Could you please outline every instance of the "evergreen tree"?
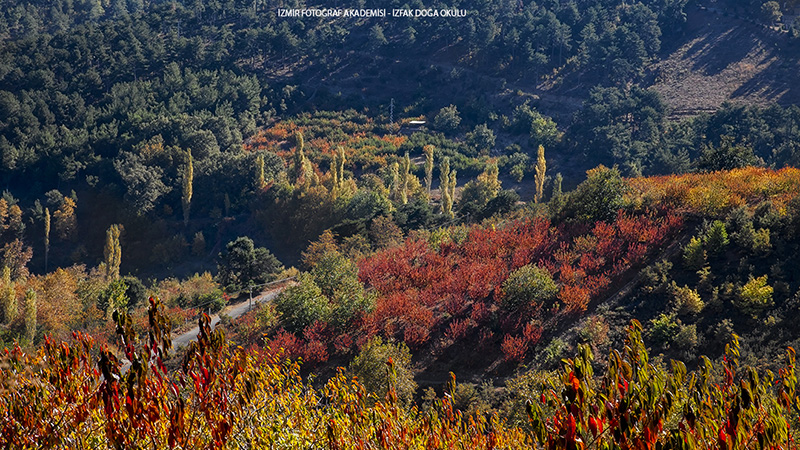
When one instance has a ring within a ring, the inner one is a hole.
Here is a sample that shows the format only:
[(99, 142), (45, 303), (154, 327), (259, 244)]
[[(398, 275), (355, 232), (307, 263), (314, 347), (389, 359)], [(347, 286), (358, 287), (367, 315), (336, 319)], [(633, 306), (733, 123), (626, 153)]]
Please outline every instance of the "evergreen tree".
[(218, 279), (221, 284), (231, 291), (243, 289), (250, 285), (261, 284), (274, 279), (275, 274), (283, 270), (282, 264), (267, 249), (262, 247), (256, 248), (252, 240), (247, 237), (240, 237), (228, 243), (225, 252), (219, 255), (218, 272)]
[(204, 255), (206, 248), (206, 242), (202, 231), (198, 231), (195, 235), (193, 239), (192, 246), (192, 253), (194, 256), (201, 257)]
[(115, 279), (119, 278), (119, 274), (121, 262), (121, 248), (119, 240), (120, 234), (120, 230), (118, 225), (112, 224), (107, 231), (106, 242), (104, 252), (107, 275), (110, 279)]
[(193, 189), (193, 162), (191, 150), (187, 150), (187, 162), (184, 169), (182, 184), (182, 202), (184, 221), (184, 227), (188, 226)]
[(684, 265), (687, 270), (695, 271), (700, 269), (706, 264), (707, 256), (701, 240), (696, 237), (692, 237), (690, 241), (685, 248), (683, 256)]
[(383, 46), (389, 44), (384, 34), (383, 29), (380, 25), (376, 24), (370, 29), (369, 36), (369, 40), (370, 46), (376, 49)]
[(450, 132), (456, 131), (461, 122), (461, 118), (456, 106), (454, 105), (449, 105), (449, 106), (442, 108), (434, 118), (433, 122), (434, 128), (441, 131)]
[(545, 180), (546, 164), (546, 160), (544, 154), (544, 147), (540, 144), (538, 148), (538, 153), (537, 162), (535, 168), (535, 192), (534, 199), (535, 203), (539, 203), (543, 196), (543, 189)]
[(704, 243), (709, 253), (715, 255), (721, 253), (729, 243), (729, 239), (725, 224), (725, 223), (719, 220), (715, 220), (711, 225), (704, 237)]

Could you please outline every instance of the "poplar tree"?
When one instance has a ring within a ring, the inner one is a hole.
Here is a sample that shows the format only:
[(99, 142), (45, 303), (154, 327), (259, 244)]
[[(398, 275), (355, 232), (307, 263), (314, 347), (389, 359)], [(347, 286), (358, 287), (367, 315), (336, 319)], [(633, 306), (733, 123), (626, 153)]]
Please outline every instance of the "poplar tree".
[(61, 201), (60, 208), (53, 213), (54, 227), (60, 239), (67, 240), (72, 238), (77, 227), (76, 215), (75, 214), (76, 203), (74, 199), (64, 196)]
[(335, 190), (341, 188), (344, 180), (344, 169), (345, 155), (343, 147), (339, 146), (336, 153), (334, 155), (331, 167), (332, 177), (333, 175), (333, 186)]
[(263, 154), (259, 154), (256, 160), (256, 185), (258, 189), (262, 189), (266, 187), (265, 172), (265, 163)]
[(37, 311), (36, 294), (33, 289), (27, 289), (24, 299), (25, 323), (25, 339), (28, 343), (32, 344), (34, 340), (37, 326)]
[(539, 203), (543, 196), (543, 190), (545, 179), (546, 166), (546, 162), (544, 154), (544, 147), (540, 144), (538, 148), (538, 153), (537, 162), (535, 166), (535, 190), (536, 188), (534, 199), (535, 203)]
[(313, 168), (304, 153), (304, 141), (303, 134), (298, 131), (295, 136), (296, 144), (294, 158), (294, 168), (295, 184), (302, 179), (307, 183), (311, 181), (311, 177), (313, 174)]
[(555, 215), (561, 212), (563, 208), (564, 204), (564, 197), (562, 191), (562, 181), (563, 179), (561, 174), (558, 172), (554, 178), (550, 201), (549, 200), (548, 207), (551, 215)]
[(408, 204), (408, 184), (410, 176), (410, 170), (411, 164), (409, 154), (410, 153), (406, 152), (403, 161), (401, 177), (400, 182), (400, 188), (401, 200), (402, 204)]
[(182, 201), (184, 220), (184, 227), (188, 226), (193, 189), (193, 160), (191, 150), (187, 150), (187, 163), (184, 169), (182, 184)]
[(115, 279), (119, 278), (119, 273), (121, 262), (121, 248), (119, 240), (120, 234), (120, 230), (118, 225), (112, 224), (107, 231), (106, 242), (104, 252), (107, 275), (110, 279)]
[(440, 182), (441, 204), (442, 212), (444, 215), (451, 216), (452, 200), (449, 195), (449, 176), (450, 170), (449, 157), (445, 157), (440, 164)]
[(478, 180), (486, 185), (492, 198), (496, 197), (501, 189), (501, 183), (499, 179), (499, 169), (497, 163), (494, 161), (486, 165), (483, 173), (478, 176)]
[(423, 151), (426, 157), (425, 166), (425, 180), (427, 192), (429, 197), (431, 189), (433, 175), (434, 161), (434, 146), (430, 145), (423, 146)]
[(0, 290), (0, 301), (2, 302), (3, 314), (3, 319), (5, 323), (10, 323), (17, 317), (17, 307), (15, 289), (15, 285), (11, 278), (11, 271), (9, 267), (4, 266), (2, 272), (2, 287)]
[(340, 145), (338, 148), (338, 157), (336, 169), (337, 169), (337, 175), (339, 186), (340, 188), (344, 180), (344, 165), (346, 160), (344, 148)]
[(391, 192), (392, 200), (397, 202), (401, 201), (400, 175), (399, 172), (399, 164), (396, 162), (391, 165), (391, 174), (392, 180), (391, 185), (392, 187)]
[(25, 228), (25, 225), (22, 218), (22, 211), (20, 207), (16, 204), (9, 207), (9, 214), (8, 225), (7, 229), (15, 238), (22, 239)]
[(0, 198), (0, 237), (7, 230), (8, 226), (7, 220), (8, 220), (9, 207), (7, 202), (4, 198)]
[(448, 187), (449, 191), (448, 198), (450, 199), (449, 216), (454, 218), (454, 213), (452, 207), (455, 201), (455, 195), (456, 177), (457, 171), (453, 169), (454, 170), (450, 170)]
[(44, 231), (45, 235), (44, 237), (45, 251), (44, 255), (45, 263), (45, 272), (47, 272), (48, 260), (50, 241), (51, 219), (49, 208), (45, 208), (44, 223)]

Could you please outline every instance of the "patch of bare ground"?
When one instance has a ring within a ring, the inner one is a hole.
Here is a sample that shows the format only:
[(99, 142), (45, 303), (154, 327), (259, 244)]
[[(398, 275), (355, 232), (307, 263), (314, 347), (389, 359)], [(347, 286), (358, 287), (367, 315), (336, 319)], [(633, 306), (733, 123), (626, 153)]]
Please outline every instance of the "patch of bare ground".
[(714, 111), (727, 101), (757, 105), (777, 103), (783, 105), (800, 103), (800, 86), (797, 75), (800, 71), (800, 45), (792, 43), (787, 33), (776, 30), (744, 17), (739, 17), (712, 7), (691, 7), (688, 12), (687, 41), (650, 68), (652, 88), (660, 93), (671, 109), (673, 118)]

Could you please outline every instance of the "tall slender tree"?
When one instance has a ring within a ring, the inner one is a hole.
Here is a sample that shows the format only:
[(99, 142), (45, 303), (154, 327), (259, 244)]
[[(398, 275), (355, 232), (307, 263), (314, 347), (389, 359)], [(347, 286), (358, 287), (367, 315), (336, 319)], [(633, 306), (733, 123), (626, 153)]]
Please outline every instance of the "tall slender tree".
[(453, 206), (455, 202), (455, 193), (456, 179), (457, 171), (454, 169), (452, 169), (449, 174), (448, 187), (449, 190), (448, 197), (450, 200), (450, 211), (449, 213), (450, 217), (454, 217)]
[(8, 324), (16, 318), (18, 312), (16, 298), (14, 281), (11, 278), (11, 271), (9, 267), (4, 266), (2, 272), (2, 285), (0, 288), (0, 300), (3, 311), (3, 321)]
[(182, 184), (182, 201), (184, 220), (184, 227), (188, 226), (191, 204), (193, 193), (193, 160), (191, 150), (187, 150), (187, 162), (184, 168)]
[(425, 175), (426, 191), (429, 197), (430, 197), (431, 188), (433, 175), (434, 161), (434, 146), (429, 144), (423, 147), (423, 151), (426, 157), (425, 166)]
[(492, 198), (496, 197), (501, 189), (501, 183), (499, 179), (499, 169), (496, 161), (493, 160), (487, 164), (483, 172), (478, 176), (478, 180), (486, 185)]
[(393, 201), (397, 202), (401, 201), (401, 186), (399, 163), (395, 162), (391, 166), (391, 197)]
[(309, 162), (304, 153), (304, 140), (302, 132), (298, 131), (295, 136), (296, 143), (294, 157), (294, 181), (297, 183), (302, 180), (309, 183), (312, 173), (308, 169), (311, 167)]
[(442, 213), (450, 217), (454, 216), (452, 209), (454, 200), (455, 170), (451, 171), (449, 157), (445, 157), (440, 164), (440, 187), (441, 197)]
[(562, 191), (562, 181), (563, 179), (561, 174), (558, 172), (554, 178), (550, 200), (548, 204), (548, 207), (551, 215), (556, 215), (562, 211), (564, 204), (564, 197)]
[(334, 155), (333, 160), (331, 166), (331, 171), (333, 178), (333, 187), (335, 190), (341, 188), (344, 180), (344, 167), (345, 157), (344, 148), (340, 145)]
[(45, 208), (44, 221), (44, 242), (45, 250), (44, 254), (45, 266), (45, 272), (47, 272), (50, 241), (51, 219), (49, 208)]
[(259, 154), (256, 159), (256, 187), (259, 189), (263, 189), (266, 187), (265, 172), (265, 163), (264, 159), (263, 154)]
[(336, 168), (339, 187), (341, 187), (344, 180), (344, 166), (346, 159), (344, 148), (340, 145), (338, 148), (338, 156)]
[(411, 177), (410, 170), (411, 164), (409, 154), (407, 151), (402, 162), (402, 169), (400, 181), (400, 186), (401, 204), (408, 204), (408, 186), (410, 175)]
[(34, 342), (37, 324), (37, 299), (35, 291), (32, 289), (28, 289), (25, 294), (24, 300), (25, 322), (25, 339), (30, 345)]
[(112, 224), (107, 231), (106, 242), (104, 252), (107, 275), (110, 279), (115, 279), (119, 278), (119, 274), (121, 262), (121, 246), (119, 241), (120, 233), (119, 225)]
[(544, 153), (544, 147), (540, 144), (538, 148), (538, 153), (537, 162), (535, 168), (535, 191), (534, 200), (537, 204), (540, 202), (543, 196), (543, 191), (545, 179), (546, 165), (546, 161)]

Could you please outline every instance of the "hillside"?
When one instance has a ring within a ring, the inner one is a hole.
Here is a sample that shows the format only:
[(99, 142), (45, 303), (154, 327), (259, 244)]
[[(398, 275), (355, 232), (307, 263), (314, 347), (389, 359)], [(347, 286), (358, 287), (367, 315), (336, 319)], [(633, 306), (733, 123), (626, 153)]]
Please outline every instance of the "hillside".
[(798, 44), (789, 34), (766, 26), (742, 13), (735, 14), (717, 5), (687, 7), (687, 25), (682, 38), (674, 44), (675, 49), (666, 53), (661, 59), (648, 68), (653, 89), (660, 93), (671, 110), (671, 117), (676, 118), (714, 112), (726, 101), (743, 104), (764, 106), (775, 103), (786, 106), (800, 103), (800, 92), (796, 78), (800, 65), (797, 48)]
[[(1, 356), (0, 431), (8, 443), (21, 448), (44, 439), (53, 449), (77, 445), (123, 446), (146, 440), (160, 445), (220, 448), (325, 445), (335, 448), (386, 446), (445, 448), (456, 445), (519, 448), (541, 445), (567, 449), (593, 442), (598, 445), (677, 446), (687, 441), (700, 448), (716, 448), (703, 441), (755, 449), (758, 441), (789, 450), (797, 399), (794, 349), (781, 347), (799, 339), (792, 319), (800, 290), (797, 238), (800, 228), (800, 172), (796, 169), (775, 170), (750, 168), (710, 173), (623, 180), (615, 169), (598, 168), (588, 174), (588, 179), (561, 201), (467, 227), (454, 227), (416, 236), (356, 261), (342, 255), (330, 234), (310, 247), (304, 256), (312, 269), (268, 306), (226, 326), (240, 346), (229, 345), (222, 330), (210, 330), (208, 316), (201, 318), (198, 341), (181, 350), (181, 363), (164, 365), (171, 344), (165, 307), (155, 298), (148, 303), (149, 326), (135, 325), (124, 311), (114, 315), (122, 355), (134, 364), (122, 375), (118, 357), (82, 332), (63, 342), (46, 339), (35, 355), (15, 346)], [(304, 370), (324, 362), (329, 352), (345, 355), (361, 346), (346, 371), (325, 372), (319, 386), (302, 380)], [(471, 379), (469, 359), (478, 364), (495, 361), (478, 379)], [(431, 377), (439, 377), (440, 395), (433, 388), (414, 395), (418, 385), (435, 385)], [(481, 325), (481, 341), (472, 340), (470, 319)], [(305, 369), (285, 358), (302, 355)], [(354, 302), (375, 300), (372, 311)], [(583, 325), (568, 329), (583, 315)], [(272, 339), (259, 342), (265, 330)], [(505, 336), (493, 338), (485, 330)]]
[(360, 1), (4, 0), (0, 10), (0, 347), (0, 441), (11, 449), (267, 448), (390, 449), (529, 448), (556, 450), (792, 449), (800, 417), (794, 349), (800, 340), (800, 152), (800, 21), (795, 20), (796, 1), (676, 0), (531, 1)]

